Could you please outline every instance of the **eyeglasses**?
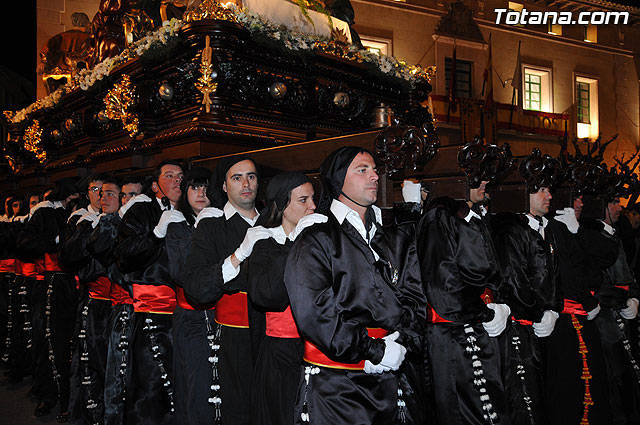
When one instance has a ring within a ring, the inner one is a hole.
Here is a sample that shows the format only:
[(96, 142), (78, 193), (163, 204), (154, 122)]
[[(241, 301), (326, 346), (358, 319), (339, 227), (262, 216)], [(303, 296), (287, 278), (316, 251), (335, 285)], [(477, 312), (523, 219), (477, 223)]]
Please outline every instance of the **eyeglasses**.
[(100, 191), (101, 189), (101, 187), (99, 186), (90, 186), (88, 190), (95, 193)]

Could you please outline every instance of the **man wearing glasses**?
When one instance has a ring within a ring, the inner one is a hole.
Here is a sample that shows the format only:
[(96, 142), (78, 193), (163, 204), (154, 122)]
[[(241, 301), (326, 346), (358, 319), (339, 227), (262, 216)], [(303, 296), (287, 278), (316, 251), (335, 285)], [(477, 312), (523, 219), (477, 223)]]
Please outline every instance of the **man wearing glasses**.
[(88, 211), (79, 218), (74, 231), (64, 245), (61, 255), (70, 272), (77, 273), (80, 285), (79, 307), (76, 320), (77, 337), (72, 362), (71, 396), (70, 411), (72, 422), (80, 420), (90, 423), (102, 423), (104, 415), (104, 388), (107, 351), (106, 329), (111, 307), (111, 283), (106, 264), (94, 255), (89, 245), (92, 232), (102, 224), (101, 218), (115, 214), (120, 206), (120, 182), (113, 177), (102, 177), (89, 183), (89, 198), (91, 203), (87, 209), (95, 209), (94, 205), (96, 198), (102, 214), (97, 215), (92, 211)]
[(151, 189), (154, 199), (144, 194), (137, 196), (121, 209), (122, 220), (118, 228), (114, 253), (116, 263), (123, 276), (124, 284), (132, 287), (133, 309), (131, 339), (129, 343), (130, 361), (135, 367), (130, 368), (130, 378), (125, 393), (124, 422), (137, 423), (144, 417), (147, 423), (164, 424), (172, 422), (173, 400), (172, 377), (172, 339), (171, 335), (172, 315), (176, 305), (176, 298), (169, 274), (164, 239), (157, 237), (161, 230), (166, 228), (174, 216), (163, 215), (163, 211), (173, 210), (180, 198), (181, 192), (180, 185), (184, 174), (179, 162), (167, 160), (155, 167)]

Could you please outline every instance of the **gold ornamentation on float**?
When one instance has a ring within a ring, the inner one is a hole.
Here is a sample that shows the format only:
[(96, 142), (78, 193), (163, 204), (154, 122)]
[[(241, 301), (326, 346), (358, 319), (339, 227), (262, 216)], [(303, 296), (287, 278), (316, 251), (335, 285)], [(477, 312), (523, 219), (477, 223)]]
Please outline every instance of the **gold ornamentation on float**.
[(129, 75), (123, 74), (119, 82), (115, 84), (113, 88), (108, 91), (104, 99), (106, 117), (112, 120), (120, 120), (124, 128), (132, 139), (138, 132), (139, 119), (136, 114), (130, 111), (135, 103), (135, 91), (136, 87), (131, 83)]
[(46, 151), (42, 147), (42, 133), (43, 131), (40, 125), (38, 120), (33, 120), (33, 124), (26, 128), (24, 135), (24, 148), (29, 151), (35, 154), (37, 159), (41, 164), (45, 162), (47, 158)]
[(16, 174), (22, 171), (22, 164), (10, 155), (6, 154), (5, 157), (14, 174)]
[(201, 75), (196, 82), (195, 86), (203, 95), (202, 105), (205, 105), (205, 109), (206, 113), (210, 113), (212, 103), (211, 101), (210, 94), (215, 93), (217, 89), (218, 83), (213, 82), (212, 48), (210, 46), (210, 36), (207, 34), (205, 41), (205, 46), (201, 54), (201, 58), (200, 69)]
[(186, 12), (183, 16), (183, 21), (187, 23), (204, 20), (220, 20), (233, 22), (237, 22), (236, 16), (231, 9), (225, 7), (216, 0), (203, 0), (197, 8)]

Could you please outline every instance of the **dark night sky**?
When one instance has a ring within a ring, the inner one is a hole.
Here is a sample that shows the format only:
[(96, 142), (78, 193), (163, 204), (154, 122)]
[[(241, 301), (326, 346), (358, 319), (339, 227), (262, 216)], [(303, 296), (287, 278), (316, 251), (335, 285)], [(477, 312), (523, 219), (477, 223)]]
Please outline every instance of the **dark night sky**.
[[(5, 67), (26, 79), (33, 85), (33, 97), (31, 101), (35, 101), (36, 67), (36, 35), (37, 31), (36, 20), (36, 0), (16, 0), (18, 1), (3, 2), (3, 16), (5, 21), (0, 33), (0, 68)], [(2, 85), (15, 83), (12, 81), (1, 81)], [(7, 79), (6, 72), (2, 78)]]

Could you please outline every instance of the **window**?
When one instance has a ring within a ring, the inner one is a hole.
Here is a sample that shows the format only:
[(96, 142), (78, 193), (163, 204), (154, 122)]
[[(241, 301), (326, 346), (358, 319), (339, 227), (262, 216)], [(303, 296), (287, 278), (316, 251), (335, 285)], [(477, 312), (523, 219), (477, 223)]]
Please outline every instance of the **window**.
[(599, 134), (598, 105), (598, 80), (592, 78), (577, 76), (575, 86), (575, 100), (577, 119), (577, 136), (580, 138), (597, 138)]
[(584, 36), (583, 38), (585, 42), (594, 43), (598, 42), (597, 41), (597, 27), (594, 25), (586, 25), (583, 27), (584, 31)]
[[(522, 12), (524, 5), (520, 3), (508, 1), (508, 12)], [(513, 26), (522, 27), (523, 27), (523, 25), (519, 23), (518, 23)]]
[(525, 105), (525, 109), (540, 111), (541, 109), (541, 76), (529, 73), (525, 73), (525, 89), (524, 93)]
[(536, 67), (524, 66), (523, 81), (524, 86), (523, 91), (523, 95), (524, 109), (547, 112), (553, 112), (551, 73), (550, 69)]
[(586, 124), (590, 124), (590, 86), (587, 82), (577, 81), (576, 93), (577, 101), (577, 107), (578, 123)]
[(361, 42), (366, 49), (371, 52), (380, 55), (392, 55), (392, 40), (378, 37), (366, 36), (360, 35)]
[[(456, 91), (455, 96), (459, 98), (472, 98), (472, 62), (456, 59)], [(449, 92), (450, 79), (451, 79), (452, 58), (448, 57), (445, 57), (445, 93)]]
[(548, 23), (548, 34), (555, 35), (562, 35), (562, 25), (558, 24), (553, 24), (551, 20)]

